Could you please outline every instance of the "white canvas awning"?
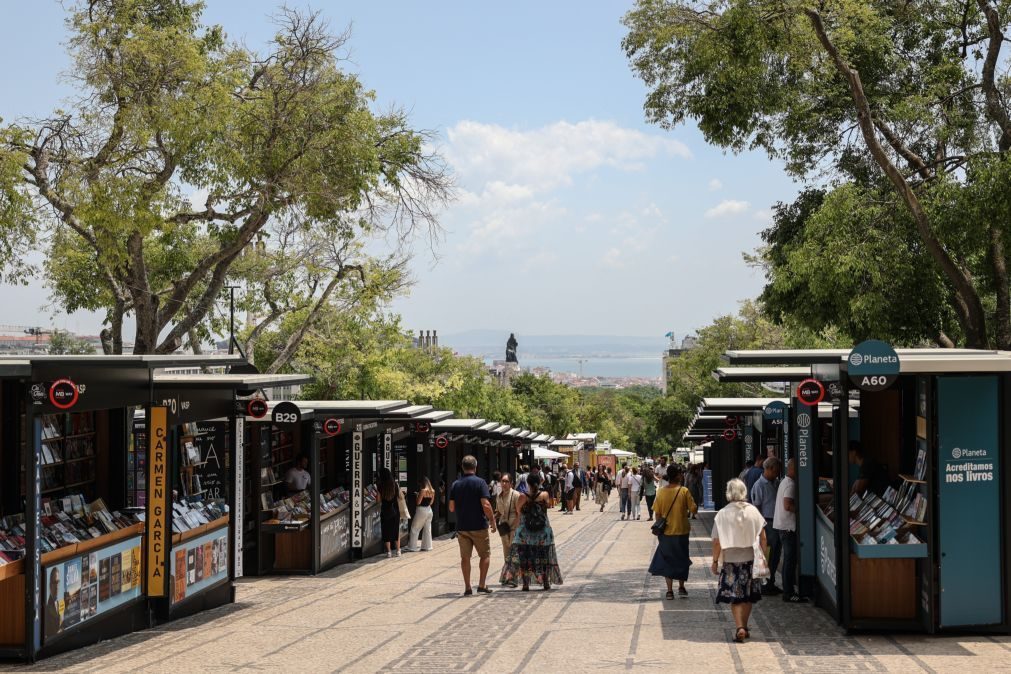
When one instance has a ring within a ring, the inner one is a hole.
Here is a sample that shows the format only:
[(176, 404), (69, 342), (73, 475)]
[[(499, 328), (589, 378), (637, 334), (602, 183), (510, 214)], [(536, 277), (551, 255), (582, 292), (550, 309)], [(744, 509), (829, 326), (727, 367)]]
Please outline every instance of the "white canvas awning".
[(566, 454), (558, 452), (546, 448), (538, 447), (534, 447), (534, 459), (548, 459), (567, 458)]

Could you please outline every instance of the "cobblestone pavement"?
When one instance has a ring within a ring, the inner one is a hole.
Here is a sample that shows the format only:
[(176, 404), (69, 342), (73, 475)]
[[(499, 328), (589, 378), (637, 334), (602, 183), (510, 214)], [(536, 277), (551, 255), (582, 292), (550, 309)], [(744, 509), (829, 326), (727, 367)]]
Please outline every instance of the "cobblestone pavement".
[[(407, 553), (401, 559), (373, 559), (341, 567), (319, 577), (249, 578), (238, 582), (238, 603), (163, 626), (42, 661), (33, 667), (6, 667), (8, 671), (139, 672), (200, 671), (349, 672), (493, 672), (692, 671), (884, 672), (1011, 671), (1011, 639), (990, 637), (846, 636), (821, 609), (767, 600), (758, 604), (752, 617), (752, 640), (740, 646), (732, 642), (733, 623), (728, 609), (713, 604), (714, 580), (709, 571), (709, 542), (705, 527), (696, 520), (692, 540), (693, 560), (687, 600), (663, 601), (663, 581), (645, 573), (654, 543), (646, 521), (620, 522), (613, 502), (603, 514), (590, 502), (573, 516), (551, 515), (566, 584), (549, 592), (500, 590), (489, 596), (461, 597), (457, 542), (444, 537), (429, 553)], [(493, 547), (493, 581), (502, 562), (501, 547)]]

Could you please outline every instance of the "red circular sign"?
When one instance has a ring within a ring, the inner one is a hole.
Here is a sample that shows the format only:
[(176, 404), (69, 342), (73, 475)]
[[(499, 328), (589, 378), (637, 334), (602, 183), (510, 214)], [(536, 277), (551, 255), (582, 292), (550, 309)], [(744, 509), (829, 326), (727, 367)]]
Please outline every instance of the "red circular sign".
[(69, 409), (77, 403), (78, 399), (78, 389), (75, 383), (66, 377), (55, 381), (49, 386), (49, 399), (52, 405), (63, 410)]
[(426, 433), (430, 431), (430, 424), (424, 422), (420, 422), (415, 424), (415, 433)]
[(728, 429), (723, 432), (722, 436), (724, 440), (730, 441), (736, 439), (737, 435), (736, 431), (733, 429)]
[(329, 436), (334, 436), (340, 433), (342, 427), (341, 420), (334, 418), (327, 418), (323, 423), (323, 431)]
[(738, 422), (738, 420), (736, 416), (729, 416), (725, 417), (725, 424), (728, 426), (735, 426)]
[(518, 448), (522, 447), (523, 443), (521, 441), (517, 440), (513, 442), (513, 447), (518, 449)]
[(253, 398), (247, 404), (247, 412), (249, 416), (258, 419), (265, 417), (268, 412), (268, 405), (267, 401), (261, 398)]
[(449, 444), (449, 440), (444, 436), (440, 436), (435, 439), (435, 446), (438, 448), (443, 449), (447, 448)]
[(820, 381), (810, 378), (800, 382), (797, 387), (797, 398), (806, 405), (811, 406), (819, 404), (825, 398), (825, 387)]

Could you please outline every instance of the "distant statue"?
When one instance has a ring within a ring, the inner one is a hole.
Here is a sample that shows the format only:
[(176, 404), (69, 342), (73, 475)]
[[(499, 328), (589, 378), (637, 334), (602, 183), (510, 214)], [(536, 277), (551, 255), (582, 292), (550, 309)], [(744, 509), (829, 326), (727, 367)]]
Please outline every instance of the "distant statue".
[(506, 349), (506, 363), (518, 363), (517, 352), (518, 343), (514, 334), (511, 333), (510, 337), (507, 342)]

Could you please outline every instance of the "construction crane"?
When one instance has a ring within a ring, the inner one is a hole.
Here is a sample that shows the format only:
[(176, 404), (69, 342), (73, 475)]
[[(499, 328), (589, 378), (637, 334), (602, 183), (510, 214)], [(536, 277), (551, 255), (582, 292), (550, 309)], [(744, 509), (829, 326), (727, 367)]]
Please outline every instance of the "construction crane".
[(36, 344), (40, 342), (42, 336), (52, 334), (52, 330), (46, 329), (36, 326), (12, 325), (6, 325), (0, 324), (0, 332), (20, 332), (24, 334), (34, 336)]

